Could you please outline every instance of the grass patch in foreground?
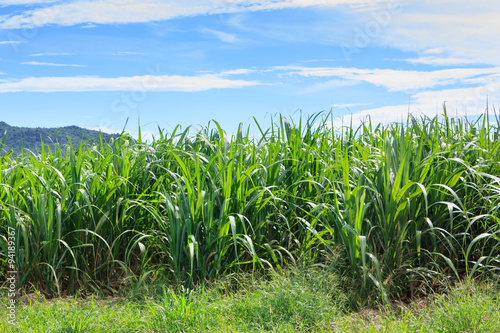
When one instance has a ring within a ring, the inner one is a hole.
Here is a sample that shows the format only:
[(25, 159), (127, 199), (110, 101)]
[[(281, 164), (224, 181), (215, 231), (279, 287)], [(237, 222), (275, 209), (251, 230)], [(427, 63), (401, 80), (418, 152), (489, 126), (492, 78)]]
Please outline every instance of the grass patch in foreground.
[[(141, 296), (135, 295), (119, 298), (77, 300), (73, 299), (58, 300), (19, 306), (17, 310), (17, 330), (7, 324), (5, 306), (0, 309), (0, 329), (5, 332), (242, 332), (345, 332), (356, 331), (379, 332), (500, 332), (500, 294), (497, 286), (482, 284), (458, 285), (445, 295), (434, 295), (406, 306), (395, 306), (393, 313), (365, 306), (359, 311), (354, 311), (348, 295), (341, 291), (339, 279), (333, 275), (323, 275), (317, 272), (307, 271), (298, 272), (284, 271), (267, 279), (247, 277), (222, 281), (207, 288), (180, 291), (152, 288)], [(4, 297), (2, 303), (7, 304)]]

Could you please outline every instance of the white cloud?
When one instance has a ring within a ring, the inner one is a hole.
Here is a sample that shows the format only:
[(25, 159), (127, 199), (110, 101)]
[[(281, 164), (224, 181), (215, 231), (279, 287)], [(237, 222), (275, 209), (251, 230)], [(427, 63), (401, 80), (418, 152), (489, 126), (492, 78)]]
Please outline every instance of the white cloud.
[(451, 116), (475, 116), (484, 114), (488, 102), (490, 106), (500, 102), (500, 77), (476, 88), (462, 88), (420, 92), (412, 96), (410, 103), (368, 109), (348, 115), (336, 119), (333, 125), (335, 128), (339, 127), (343, 120), (344, 125), (349, 123), (352, 116), (353, 126), (359, 126), (361, 122), (369, 117), (374, 124), (382, 123), (387, 124), (396, 121), (406, 121), (409, 112), (415, 116), (426, 116), (431, 117), (438, 116), (443, 114), (443, 103), (446, 103), (448, 114)]
[(107, 78), (91, 77), (33, 77), (16, 80), (12, 80), (0, 82), (0, 92), (74, 92), (97, 91), (135, 91), (139, 92), (148, 91), (173, 91), (190, 92), (203, 91), (218, 88), (239, 88), (258, 85), (261, 83), (255, 81), (233, 80), (225, 79), (213, 74), (196, 76), (180, 76), (176, 75), (172, 76), (165, 75), (161, 76), (155, 76), (151, 75), (128, 77)]
[(208, 74), (215, 75), (220, 77), (234, 75), (246, 75), (254, 73), (265, 73), (272, 72), (275, 70), (269, 69), (260, 69), (254, 68), (250, 69), (244, 68), (238, 68), (240, 69), (229, 70), (218, 72), (210, 71), (204, 70), (206, 71), (196, 71), (196, 73), (204, 74)]
[(95, 28), (98, 26), (94, 24), (87, 24), (85, 25), (80, 27), (80, 28), (85, 29), (91, 28)]
[(224, 2), (235, 3), (241, 2), (244, 3), (251, 3), (254, 5), (249, 7), (254, 10), (280, 9), (298, 7), (317, 7), (322, 6), (327, 7), (331, 7), (343, 5), (347, 5), (360, 11), (380, 8), (390, 3), (400, 3), (402, 0), (289, 0), (276, 1), (271, 0), (263, 1), (254, 0), (254, 1), (235, 0), (231, 1), (229, 0)]
[(13, 44), (27, 43), (25, 42), (27, 41), (0, 41), (0, 45)]
[(46, 66), (67, 67), (86, 67), (85, 65), (71, 64), (62, 64), (43, 62), (32, 61), (30, 62), (22, 62), (21, 64), (27, 65)]
[(299, 75), (307, 77), (339, 77), (346, 80), (363, 81), (379, 86), (385, 87), (390, 91), (403, 91), (434, 88), (433, 87), (441, 85), (450, 85), (464, 82), (469, 83), (473, 81), (466, 81), (481, 75), (500, 75), (500, 67), (488, 68), (460, 68), (430, 71), (411, 71), (387, 69), (367, 69), (332, 67), (315, 67), (317, 68), (294, 66), (281, 66), (274, 68), (278, 70), (289, 70), (288, 75)]
[(223, 76), (228, 75), (243, 75), (253, 73), (257, 71), (258, 70), (248, 69), (237, 69), (235, 70), (230, 70), (221, 72), (217, 75)]
[[(366, 29), (362, 23), (376, 22), (372, 14), (388, 8), (392, 4), (401, 4), (399, 11), (389, 17), (388, 25), (384, 23), (379, 34), (370, 39), (370, 43), (376, 43), (408, 51), (416, 51), (425, 54), (448, 54), (450, 59), (435, 60), (432, 64), (457, 64), (458, 59), (465, 59), (471, 62), (500, 65), (500, 59), (497, 55), (500, 51), (500, 45), (497, 41), (500, 34), (500, 21), (497, 16), (500, 11), (500, 2), (496, 0), (482, 0), (480, 6), (469, 0), (404, 1), (400, 0), (197, 0), (189, 1), (167, 0), (100, 0), (77, 0), (70, 2), (58, 2), (45, 7), (16, 12), (0, 16), (0, 29), (18, 28), (49, 25), (49, 24), (66, 25), (86, 24), (90, 27), (101, 24), (151, 22), (185, 16), (221, 13), (232, 13), (285, 8), (323, 6), (333, 7), (338, 6), (351, 7), (356, 15), (352, 16), (354, 24), (362, 22), (357, 28)], [(336, 43), (354, 34), (354, 27), (336, 27), (336, 34), (330, 42)], [(214, 30), (213, 34), (219, 33), (218, 38), (233, 43), (237, 36)], [(8, 0), (0, 2), (4, 4), (23, 3), (49, 3), (53, 1)], [(280, 33), (272, 30), (267, 34)], [(424, 58), (419, 61), (432, 61)]]
[(102, 1), (79, 0), (69, 3), (63, 3), (0, 17), (0, 29), (12, 29), (43, 26), (48, 24), (71, 25), (86, 23), (106, 24), (119, 23), (138, 23), (172, 19), (176, 17), (221, 13), (230, 13), (298, 7), (351, 5), (366, 6), (371, 6), (375, 3), (397, 2), (400, 0), (382, 0), (378, 1), (370, 0), (198, 0), (181, 2), (177, 0), (151, 0), (147, 1), (135, 0), (108, 0)]
[[(98, 126), (94, 127), (83, 127), (89, 130), (99, 131), (104, 133), (111, 134), (121, 134), (121, 130), (113, 129), (108, 127), (102, 126)], [(150, 131), (143, 131), (145, 130), (141, 131), (141, 138), (143, 142), (145, 141), (149, 143), (151, 143), (159, 138), (158, 134)], [(132, 133), (128, 131), (124, 132), (130, 135), (134, 138), (139, 140), (138, 133)]]
[(120, 134), (120, 132), (115, 129), (113, 129), (101, 126), (97, 126), (99, 127), (85, 127), (86, 129), (91, 130), (98, 131), (109, 134)]
[(441, 48), (434, 48), (426, 50), (425, 49), (424, 53), (429, 54), (438, 54), (443, 52), (443, 49)]
[(70, 3), (57, 4), (52, 6), (27, 11), (17, 14), (2, 17), (0, 21), (0, 28), (7, 29), (34, 27), (43, 26), (49, 24), (54, 24), (67, 26), (85, 23), (112, 24), (113, 23), (136, 23), (170, 19), (175, 17), (205, 13), (212, 8), (206, 5), (200, 6), (187, 5), (173, 1), (150, 1), (146, 2), (138, 1), (116, 0), (109, 0), (107, 1), (77, 1)]
[(454, 57), (446, 58), (441, 58), (430, 56), (426, 57), (421, 57), (413, 59), (405, 59), (405, 61), (414, 64), (423, 64), (437, 66), (446, 66), (466, 64), (471, 64), (475, 63), (474, 61), (466, 59), (460, 58), (452, 58)]
[(452, 58), (464, 58), (479, 63), (484, 63), (494, 65), (500, 65), (498, 36), (500, 35), (500, 21), (498, 17), (500, 10), (500, 2), (496, 0), (483, 0), (479, 6), (477, 2), (467, 0), (437, 0), (433, 1), (413, 1), (404, 5), (400, 14), (394, 16), (390, 23), (385, 29), (383, 34), (373, 42), (407, 51), (414, 51), (426, 53), (446, 53)]
[(209, 29), (202, 29), (201, 32), (213, 35), (220, 40), (226, 43), (236, 43), (240, 41), (238, 37), (236, 35), (229, 33), (226, 32)]

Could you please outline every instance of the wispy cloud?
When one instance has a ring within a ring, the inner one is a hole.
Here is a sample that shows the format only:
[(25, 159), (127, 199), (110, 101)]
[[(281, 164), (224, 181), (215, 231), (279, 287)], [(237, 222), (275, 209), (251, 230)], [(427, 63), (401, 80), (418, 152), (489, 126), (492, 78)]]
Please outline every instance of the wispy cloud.
[(59, 53), (45, 52), (47, 53), (41, 53), (31, 54), (30, 56), (38, 57), (41, 56), (65, 56), (74, 55), (74, 53), (61, 52)]
[(410, 103), (392, 105), (376, 108), (365, 109), (339, 118), (333, 124), (334, 127), (340, 127), (342, 123), (347, 124), (352, 118), (353, 126), (357, 126), (369, 117), (373, 123), (380, 123), (387, 124), (396, 121), (406, 121), (409, 112), (416, 117), (423, 116), (433, 117), (442, 114), (443, 110), (443, 103), (445, 102), (447, 107), (448, 113), (455, 116), (474, 116), (484, 114), (488, 101), (491, 103), (497, 103), (500, 101), (491, 99), (492, 94), (497, 96), (500, 91), (500, 77), (496, 79), (478, 87), (470, 88), (460, 88), (429, 91), (422, 92), (412, 95)]
[(443, 48), (431, 48), (433, 49), (428, 49), (424, 51), (424, 53), (429, 54), (436, 54), (443, 53)]
[(452, 57), (448, 58), (444, 58), (429, 56), (425, 57), (421, 57), (413, 59), (405, 59), (404, 61), (414, 64), (423, 64), (437, 66), (450, 66), (455, 65), (472, 64), (477, 62), (471, 60), (460, 58), (456, 58)]
[(365, 6), (371, 6), (375, 3), (381, 3), (398, 2), (399, 0), (269, 0), (198, 0), (194, 2), (171, 0), (150, 0), (146, 2), (139, 0), (110, 0), (102, 1), (78, 0), (70, 3), (60, 3), (45, 7), (4, 16), (0, 18), (0, 28), (7, 29), (13, 29), (54, 24), (62, 25), (91, 24), (134, 23), (164, 20), (185, 16), (221, 13), (230, 13), (299, 7), (352, 5)]
[(56, 63), (42, 62), (32, 61), (30, 62), (23, 62), (20, 64), (26, 65), (45, 66), (68, 67), (86, 67), (85, 65), (71, 64), (60, 64)]
[(498, 14), (500, 10), (500, 2), (496, 0), (483, 0), (480, 7), (474, 2), (467, 0), (437, 0), (435, 1), (416, 1), (405, 7), (403, 11), (393, 18), (388, 29), (374, 42), (407, 51), (412, 51), (434, 53), (444, 53), (452, 57), (469, 59), (477, 63), (483, 63), (500, 66), (500, 60), (497, 55), (500, 51), (500, 45), (497, 40), (500, 33), (500, 20), (498, 20)]
[(210, 29), (202, 29), (201, 32), (215, 36), (218, 39), (226, 43), (236, 43), (240, 41), (240, 39), (234, 34), (229, 33), (221, 31)]
[(262, 84), (256, 81), (232, 80), (222, 78), (217, 75), (208, 74), (197, 76), (180, 76), (176, 75), (172, 76), (165, 75), (161, 76), (155, 76), (151, 75), (128, 77), (107, 78), (91, 77), (33, 77), (17, 80), (12, 80), (6, 81), (0, 83), (0, 92), (74, 92), (97, 91), (168, 91), (191, 92), (202, 91), (220, 88), (240, 88)]
[(256, 72), (259, 70), (251, 69), (236, 69), (234, 70), (230, 70), (221, 72), (218, 74), (219, 76), (234, 75), (244, 75)]
[(13, 44), (27, 43), (25, 42), (27, 41), (0, 41), (0, 45)]
[(288, 71), (287, 75), (298, 75), (308, 77), (339, 77), (345, 80), (364, 81), (375, 85), (384, 87), (391, 91), (407, 91), (423, 89), (430, 89), (437, 86), (457, 84), (458, 83), (473, 83), (470, 80), (478, 76), (491, 76), (500, 75), (500, 67), (484, 68), (459, 68), (431, 71), (413, 71), (386, 69), (368, 69), (333, 67), (311, 67), (289, 66), (274, 67), (278, 70)]
[(94, 24), (86, 24), (86, 25), (79, 27), (83, 29), (95, 28), (98, 26)]

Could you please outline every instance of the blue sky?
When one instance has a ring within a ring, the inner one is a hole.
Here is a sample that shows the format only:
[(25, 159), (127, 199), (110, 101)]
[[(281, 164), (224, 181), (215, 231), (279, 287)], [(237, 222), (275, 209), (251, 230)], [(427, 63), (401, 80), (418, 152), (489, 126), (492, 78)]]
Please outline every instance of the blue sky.
[(16, 126), (51, 127), (74, 125), (111, 132), (121, 131), (128, 117), (127, 130), (136, 136), (139, 117), (143, 130), (155, 134), (158, 126), (170, 132), (175, 126), (204, 125), (214, 118), (231, 134), (239, 123), (251, 124), (254, 117), (265, 125), (273, 114), (296, 115), (300, 109), (303, 115), (332, 110), (337, 124), (352, 119), (355, 124), (369, 116), (374, 123), (404, 120), (408, 112), (433, 116), (442, 110), (442, 103), (446, 102), (451, 114), (475, 116), (483, 113), (488, 99), (491, 108), (498, 106), (500, 82), (500, 19), (500, 2), (485, 0), (478, 3), (462, 0), (411, 1), (393, 0), (210, 0), (179, 1), (160, 0), (78, 0), (68, 1), (0, 0), (0, 120)]

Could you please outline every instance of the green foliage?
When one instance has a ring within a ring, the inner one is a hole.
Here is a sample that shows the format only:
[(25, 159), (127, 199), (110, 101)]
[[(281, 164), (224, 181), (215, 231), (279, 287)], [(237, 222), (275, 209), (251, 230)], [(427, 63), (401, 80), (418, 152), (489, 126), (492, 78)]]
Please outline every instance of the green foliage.
[(391, 297), (412, 297), (437, 287), (444, 281), (486, 274), (498, 277), (500, 240), (499, 123), (490, 124), (487, 114), (475, 122), (447, 118), (446, 109), (442, 118), (409, 118), (407, 123), (373, 127), (371, 123), (336, 131), (330, 125), (331, 115), (318, 114), (294, 124), (281, 115), (266, 131), (256, 122), (261, 135), (255, 138), (240, 126), (236, 134), (229, 138), (216, 121), (192, 135), (190, 128), (182, 132), (160, 133), (160, 139), (150, 143), (138, 141), (126, 135), (92, 146), (62, 146), (18, 157), (6, 156), (0, 160), (0, 237), (2, 275), (7, 264), (7, 226), (16, 229), (16, 261), (20, 288), (33, 287), (49, 294), (74, 293), (81, 291), (115, 293), (123, 286), (137, 287), (161, 277), (191, 287), (232, 273), (251, 272), (265, 268), (279, 268), (293, 263), (301, 266), (316, 265), (343, 272), (354, 280), (363, 291), (377, 290), (382, 302), (389, 303)]
[(31, 128), (10, 126), (4, 122), (0, 122), (0, 156), (12, 151), (17, 155), (24, 151), (30, 151), (40, 153), (42, 149), (42, 142), (44, 149), (54, 151), (56, 145), (67, 145), (71, 143), (75, 144), (84, 143), (87, 145), (98, 144), (102, 135), (102, 140), (109, 141), (109, 139), (118, 137), (118, 134), (108, 134), (82, 128), (75, 126), (70, 126), (58, 128)]

